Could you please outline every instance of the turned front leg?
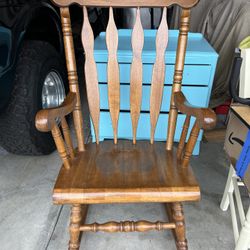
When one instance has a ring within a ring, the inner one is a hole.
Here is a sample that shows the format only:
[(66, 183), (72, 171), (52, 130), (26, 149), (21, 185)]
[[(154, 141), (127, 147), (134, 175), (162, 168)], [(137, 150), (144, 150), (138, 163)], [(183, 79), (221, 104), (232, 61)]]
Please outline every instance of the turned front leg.
[(187, 239), (186, 241), (185, 223), (183, 209), (182, 204), (180, 203), (173, 203), (172, 205), (171, 203), (172, 217), (172, 218), (175, 224), (176, 224), (175, 233), (176, 241), (176, 245), (178, 250), (187, 250), (188, 248)]
[(81, 205), (77, 204), (75, 205), (73, 205), (71, 209), (70, 226), (69, 225), (70, 237), (69, 246), (69, 250), (78, 250), (80, 245), (80, 225), (82, 216), (81, 215)]

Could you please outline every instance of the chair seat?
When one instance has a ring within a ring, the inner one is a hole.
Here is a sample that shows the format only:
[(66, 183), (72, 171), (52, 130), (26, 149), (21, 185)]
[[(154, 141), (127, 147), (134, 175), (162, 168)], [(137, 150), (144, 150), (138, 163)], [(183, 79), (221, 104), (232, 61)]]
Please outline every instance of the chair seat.
[(78, 153), (77, 157), (73, 160), (70, 169), (62, 167), (59, 174), (54, 188), (53, 199), (56, 204), (67, 203), (80, 203), (84, 204), (107, 203), (150, 202), (167, 202), (199, 200), (200, 196), (200, 190), (197, 182), (190, 167), (183, 168), (177, 160), (176, 155), (176, 150), (166, 151), (164, 142), (156, 142), (152, 145), (147, 141), (139, 141), (134, 146), (131, 141), (123, 140), (119, 140), (117, 146), (111, 140), (102, 142), (98, 145), (91, 143), (86, 145), (86, 151)]

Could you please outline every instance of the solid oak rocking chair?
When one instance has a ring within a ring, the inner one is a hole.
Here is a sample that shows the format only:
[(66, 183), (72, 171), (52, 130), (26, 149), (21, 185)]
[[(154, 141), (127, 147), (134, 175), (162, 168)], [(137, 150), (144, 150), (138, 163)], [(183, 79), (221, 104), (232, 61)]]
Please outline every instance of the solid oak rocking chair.
[[(60, 8), (70, 91), (63, 104), (59, 107), (40, 111), (36, 118), (36, 125), (39, 130), (46, 132), (51, 131), (63, 163), (54, 188), (53, 197), (54, 204), (72, 204), (70, 223), (70, 234), (69, 249), (79, 249), (80, 243), (80, 232), (94, 231), (119, 232), (125, 232), (173, 229), (177, 248), (183, 250), (188, 248), (185, 233), (184, 215), (181, 202), (190, 201), (196, 201), (200, 199), (200, 190), (189, 164), (190, 160), (200, 129), (212, 129), (217, 121), (214, 112), (209, 109), (192, 107), (187, 101), (181, 91), (181, 87), (189, 26), (190, 10), (199, 0), (53, 0)], [(131, 116), (133, 132), (133, 141), (119, 140), (117, 135), (120, 101), (119, 67), (117, 59), (118, 34), (113, 15), (113, 7), (137, 7), (137, 15), (135, 24), (132, 34), (132, 42), (133, 58), (131, 68), (130, 101)], [(99, 94), (97, 72), (93, 54), (94, 38), (88, 17), (87, 6), (109, 7), (109, 20), (106, 32), (106, 39), (108, 54), (108, 100), (114, 135), (114, 141), (104, 141), (99, 143), (99, 118), (100, 114), (99, 105)], [(151, 128), (150, 141), (136, 141), (137, 124), (139, 119), (142, 96), (142, 62), (141, 58), (144, 40), (142, 24), (140, 18), (140, 7), (163, 7), (162, 19), (156, 36), (156, 58), (153, 70), (150, 101), (150, 116)], [(88, 204), (109, 203), (130, 203), (134, 202), (158, 202), (166, 204), (169, 222), (132, 221), (85, 224), (80, 223), (86, 215)], [(165, 75), (165, 52), (168, 42), (168, 28), (166, 18), (167, 7), (173, 4), (178, 4), (182, 9), (174, 78), (169, 116), (169, 123), (167, 135), (167, 143), (159, 142), (154, 142), (154, 134), (161, 106)], [(95, 132), (96, 143), (84, 144), (83, 124), (78, 83), (69, 10), (68, 6), (73, 3), (77, 3), (83, 7), (84, 19), (82, 31), (82, 41), (85, 52), (85, 74), (87, 94), (89, 109)], [(173, 145), (176, 122), (178, 111), (186, 114), (180, 141), (177, 150)], [(73, 118), (77, 139), (77, 149), (73, 148), (68, 125), (65, 116), (73, 112)], [(186, 144), (191, 115), (196, 119)], [(60, 119), (61, 131), (58, 124), (58, 119)]]

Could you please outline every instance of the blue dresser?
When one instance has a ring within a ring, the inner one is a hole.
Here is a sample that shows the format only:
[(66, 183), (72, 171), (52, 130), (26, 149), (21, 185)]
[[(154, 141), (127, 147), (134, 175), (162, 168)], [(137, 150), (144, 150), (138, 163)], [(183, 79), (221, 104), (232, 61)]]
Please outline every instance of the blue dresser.
[[(218, 55), (201, 34), (195, 33), (189, 33), (189, 37), (185, 63), (182, 90), (191, 104), (203, 107), (207, 107), (209, 102), (213, 81)], [(130, 65), (132, 60), (131, 39), (131, 30), (119, 30), (118, 60), (120, 68), (120, 112), (118, 130), (118, 138), (123, 138), (132, 139), (132, 127), (130, 115)], [(156, 30), (144, 30), (144, 34), (145, 38), (142, 56), (143, 66), (143, 87), (141, 113), (137, 133), (137, 139), (149, 139), (150, 133), (150, 119), (149, 114), (150, 88), (152, 72), (152, 68), (155, 60), (155, 42)], [(107, 61), (108, 57), (105, 39), (105, 31), (96, 38), (94, 52), (95, 58), (97, 65), (100, 95), (100, 140), (109, 139), (113, 138), (113, 133), (110, 115), (108, 111), (107, 72)], [(169, 42), (165, 58), (166, 66), (166, 71), (164, 93), (162, 102), (161, 111), (155, 133), (155, 140), (166, 140), (169, 109), (175, 62), (178, 35), (178, 31), (174, 30), (169, 30)], [(180, 114), (178, 118), (175, 136), (175, 141), (179, 141), (181, 131), (185, 116)], [(202, 138), (202, 133), (201, 131), (194, 152), (195, 156), (199, 154), (200, 142)], [(91, 130), (94, 142), (95, 140), (93, 127), (91, 123)]]

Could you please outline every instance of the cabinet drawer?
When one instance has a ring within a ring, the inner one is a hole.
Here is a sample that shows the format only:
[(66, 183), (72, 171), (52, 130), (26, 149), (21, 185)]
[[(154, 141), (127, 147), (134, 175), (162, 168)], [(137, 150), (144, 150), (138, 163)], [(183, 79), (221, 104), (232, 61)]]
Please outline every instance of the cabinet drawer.
[[(191, 104), (202, 107), (207, 107), (207, 101), (209, 94), (209, 87), (201, 87), (197, 86), (195, 87), (187, 86), (183, 86), (182, 89), (186, 97)], [(120, 109), (130, 111), (130, 85), (120, 85)], [(149, 111), (150, 101), (150, 97), (151, 85), (143, 85), (142, 96), (142, 100), (141, 111)], [(99, 84), (100, 98), (100, 109), (109, 109), (108, 100), (108, 95), (107, 84)], [(171, 96), (172, 86), (165, 86), (163, 95), (161, 111), (165, 112), (169, 112), (170, 100)]]
[[(123, 139), (132, 139), (132, 126), (130, 114), (129, 112), (121, 112), (119, 117), (118, 128), (118, 138)], [(100, 127), (99, 129), (100, 139), (113, 139), (113, 132), (110, 114), (111, 113), (102, 111), (100, 114)], [(149, 113), (142, 113), (139, 120), (137, 132), (137, 139), (150, 139), (150, 117)], [(167, 136), (168, 114), (160, 113), (157, 125), (155, 135), (155, 140), (160, 141), (165, 141)], [(183, 124), (185, 119), (185, 115), (179, 113), (178, 117), (175, 136), (174, 139), (175, 141), (179, 141)], [(91, 129), (94, 142), (95, 141), (94, 132), (92, 122), (91, 124)], [(194, 119), (192, 116), (191, 120), (190, 127), (194, 124)], [(201, 132), (197, 141), (201, 141), (202, 135)]]
[[(186, 85), (203, 85), (207, 86), (209, 84), (211, 75), (211, 65), (185, 65), (184, 69), (183, 78), (183, 84)], [(129, 63), (127, 64), (121, 64), (119, 65), (120, 71), (120, 82), (123, 83), (130, 83), (130, 65)], [(105, 63), (97, 63), (98, 77), (98, 81), (104, 83), (108, 82), (107, 81), (107, 64)], [(151, 64), (143, 64), (143, 83), (145, 84), (149, 84), (151, 83), (152, 75), (152, 71), (153, 65)], [(165, 84), (170, 84), (170, 86), (173, 82), (174, 69), (174, 65), (166, 65)]]

